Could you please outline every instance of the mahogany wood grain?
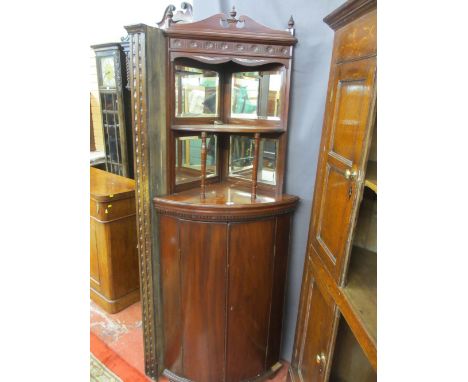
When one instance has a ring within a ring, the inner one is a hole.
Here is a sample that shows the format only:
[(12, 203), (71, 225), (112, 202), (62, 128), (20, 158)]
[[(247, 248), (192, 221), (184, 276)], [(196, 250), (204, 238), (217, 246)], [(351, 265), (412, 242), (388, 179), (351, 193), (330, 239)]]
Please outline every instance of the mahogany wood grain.
[(217, 221), (201, 221), (198, 216), (179, 216), (178, 210), (169, 205), (166, 213), (160, 216), (161, 284), (165, 333), (165, 374), (175, 381), (234, 381), (264, 379), (274, 372), (273, 367), (279, 360), (286, 269), (289, 247), (289, 236), (291, 213), (284, 213), (281, 205), (271, 206), (272, 216), (247, 220), (236, 220), (223, 213), (217, 213)]
[(227, 234), (227, 225), (219, 223), (209, 223), (180, 220), (180, 271), (182, 315), (182, 327), (183, 375), (188, 376), (195, 381), (220, 381), (224, 379), (226, 308), (226, 286), (227, 266), (226, 262)]
[[(237, 18), (244, 21), (245, 26), (241, 28), (237, 28), (235, 23), (227, 23), (227, 28), (221, 25), (220, 20), (228, 18), (223, 14), (217, 14), (203, 20), (186, 24), (173, 24), (166, 30), (166, 34), (170, 37), (194, 39), (203, 39), (222, 40), (238, 42), (258, 42), (263, 43), (291, 45), (295, 44), (297, 40), (289, 31), (277, 30), (266, 27), (256, 22), (248, 16), (243, 15)], [(191, 46), (191, 48), (199, 50), (200, 46)]]
[(228, 382), (237, 382), (259, 376), (264, 372), (268, 341), (268, 326), (271, 302), (271, 291), (273, 287), (273, 257), (275, 229), (275, 219), (266, 220), (230, 225), (229, 250), (229, 287), (228, 306), (229, 312), (227, 334), (228, 338), (227, 365)]
[(161, 288), (164, 292), (162, 297), (164, 332), (164, 365), (177, 373), (183, 373), (183, 328), (182, 324), (181, 287), (180, 243), (179, 238), (179, 221), (173, 217), (165, 216), (161, 216), (159, 224), (161, 263)]
[(192, 189), (176, 194), (154, 198), (154, 205), (157, 211), (162, 214), (171, 214), (176, 216), (205, 221), (234, 221), (254, 219), (292, 212), (295, 208), (298, 201), (298, 197), (286, 194), (276, 197), (257, 194), (256, 200), (252, 200), (250, 189), (241, 187), (227, 183), (208, 185), (206, 188), (206, 198), (200, 199), (199, 189)]
[(274, 268), (273, 271), (273, 286), (271, 292), (271, 296), (270, 318), (268, 330), (268, 349), (265, 368), (271, 367), (279, 359), (280, 355), (281, 337), (278, 333), (282, 333), (283, 315), (283, 308), (285, 292), (290, 237), (291, 227), (291, 215), (283, 215), (277, 217), (276, 221), (275, 232)]

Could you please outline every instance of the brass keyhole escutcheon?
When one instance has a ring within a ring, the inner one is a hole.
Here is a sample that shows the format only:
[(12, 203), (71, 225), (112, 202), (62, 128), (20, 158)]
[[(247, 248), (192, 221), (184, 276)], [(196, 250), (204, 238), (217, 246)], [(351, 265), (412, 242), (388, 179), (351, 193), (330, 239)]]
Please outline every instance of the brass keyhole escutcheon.
[(319, 367), (320, 372), (322, 372), (323, 371), (325, 367), (326, 359), (325, 355), (322, 351), (322, 353), (316, 355), (316, 362)]
[(347, 180), (354, 180), (357, 176), (358, 173), (357, 170), (353, 169), (346, 169), (344, 175)]

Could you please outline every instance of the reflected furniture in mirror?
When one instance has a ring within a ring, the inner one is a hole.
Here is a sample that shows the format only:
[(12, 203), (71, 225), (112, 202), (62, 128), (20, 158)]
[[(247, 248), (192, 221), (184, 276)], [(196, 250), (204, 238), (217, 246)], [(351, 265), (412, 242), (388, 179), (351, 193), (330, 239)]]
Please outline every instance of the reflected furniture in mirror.
[[(154, 314), (154, 330), (145, 351), (153, 363), (147, 367), (154, 376), (162, 374), (175, 381), (233, 382), (265, 378), (272, 375), (279, 367), (285, 281), (292, 214), (299, 198), (283, 193), (287, 137), (289, 97), (293, 47), (297, 41), (293, 34), (293, 19), (285, 30), (270, 29), (232, 10), (229, 15), (218, 14), (201, 21), (189, 23), (174, 22), (172, 11), (167, 13), (159, 29), (138, 25), (127, 27), (130, 38), (132, 91), (137, 169), (146, 174), (157, 164), (165, 175), (163, 184), (152, 189), (142, 186), (141, 190), (153, 200), (154, 215), (150, 221), (144, 211), (153, 211), (141, 201), (141, 235), (154, 229), (151, 260), (148, 255), (148, 241), (141, 240), (140, 256), (147, 265), (155, 268), (154, 277), (143, 284), (153, 299), (143, 303), (153, 304), (152, 312), (144, 310), (144, 316)], [(146, 141), (155, 133), (166, 151), (146, 150)], [(152, 91), (167, 95), (163, 103)], [(149, 85), (150, 78), (160, 78), (155, 87)], [(153, 54), (157, 43), (160, 50)], [(149, 268), (143, 267), (146, 276)]]
[(138, 257), (136, 246), (135, 182), (133, 180), (91, 167), (90, 172), (90, 294), (93, 301), (109, 313), (117, 313), (140, 299)]
[(127, 61), (125, 51), (128, 51), (128, 42), (124, 41), (120, 43), (109, 43), (90, 46), (94, 49), (96, 57), (96, 64), (99, 93), (104, 141), (105, 159), (105, 165), (106, 171), (129, 178), (133, 178), (133, 153), (131, 125), (130, 95), (127, 83)]
[(333, 52), (317, 174), (305, 261), (300, 302), (292, 360), (288, 378), (290, 382), (303, 381), (372, 382), (377, 380), (377, 125), (376, 120), (377, 4), (376, 0), (351, 0), (341, 6), (323, 20), (335, 31)]

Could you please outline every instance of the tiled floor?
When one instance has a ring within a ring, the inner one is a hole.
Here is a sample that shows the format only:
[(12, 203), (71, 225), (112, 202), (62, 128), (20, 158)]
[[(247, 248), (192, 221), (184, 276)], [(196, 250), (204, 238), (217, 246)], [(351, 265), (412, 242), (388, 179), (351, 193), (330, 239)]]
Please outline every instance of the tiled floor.
[[(115, 314), (108, 314), (93, 302), (91, 300), (90, 311), (90, 323), (91, 331), (104, 341), (113, 351), (119, 355), (129, 364), (136, 369), (144, 374), (143, 342), (141, 312), (141, 306), (140, 301), (134, 304), (120, 312)], [(283, 362), (284, 365), (271, 382), (285, 382), (286, 380), (288, 363)], [(160, 378), (159, 382), (168, 382), (167, 378)]]

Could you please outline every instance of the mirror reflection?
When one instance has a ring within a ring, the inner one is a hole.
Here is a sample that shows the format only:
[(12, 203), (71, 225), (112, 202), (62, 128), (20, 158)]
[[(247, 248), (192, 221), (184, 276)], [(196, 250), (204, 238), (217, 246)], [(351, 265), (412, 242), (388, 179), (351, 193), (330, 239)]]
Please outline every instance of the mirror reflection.
[(233, 74), (232, 80), (231, 103), (231, 118), (256, 119), (279, 120), (280, 113), (282, 76), (283, 71), (278, 70), (272, 71), (239, 72)]
[[(202, 141), (199, 136), (187, 136), (185, 137), (178, 137), (175, 142), (176, 164), (176, 185), (199, 180), (201, 179), (201, 147)], [(206, 169), (207, 178), (216, 176), (217, 138), (215, 135), (208, 135), (206, 141), (207, 152)]]
[[(230, 143), (229, 168), (229, 175), (246, 179), (251, 180), (252, 176), (254, 155), (254, 148), (255, 142), (252, 137), (238, 136), (230, 136)], [(264, 183), (274, 185), (276, 184), (276, 167), (278, 144), (278, 139), (261, 138), (260, 143), (257, 181)]]
[(219, 78), (218, 73), (214, 71), (195, 68), (191, 67), (176, 65), (175, 68), (175, 113), (176, 117), (218, 117)]

